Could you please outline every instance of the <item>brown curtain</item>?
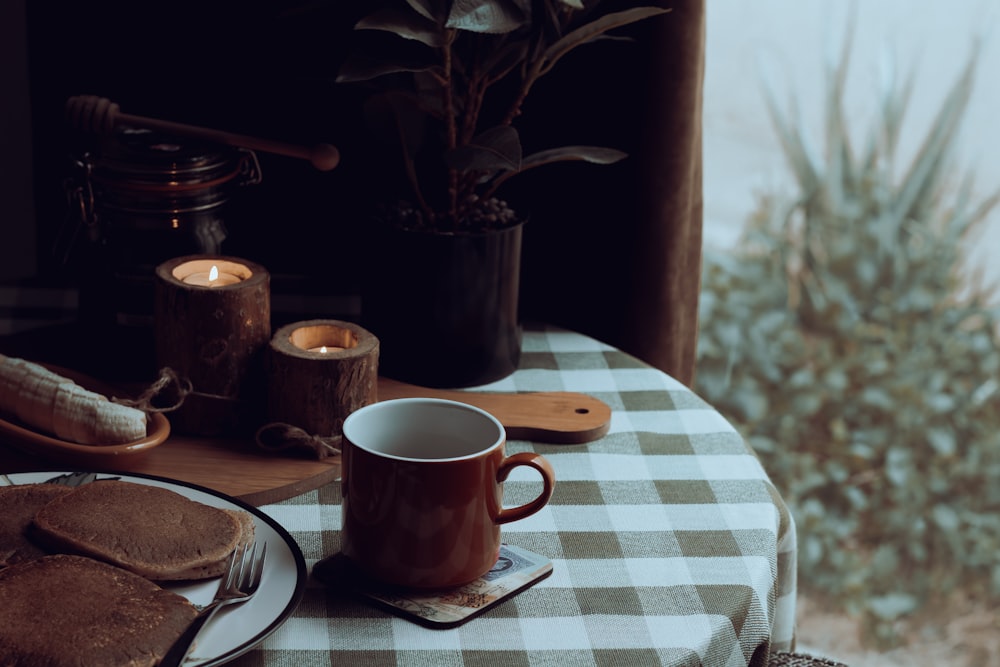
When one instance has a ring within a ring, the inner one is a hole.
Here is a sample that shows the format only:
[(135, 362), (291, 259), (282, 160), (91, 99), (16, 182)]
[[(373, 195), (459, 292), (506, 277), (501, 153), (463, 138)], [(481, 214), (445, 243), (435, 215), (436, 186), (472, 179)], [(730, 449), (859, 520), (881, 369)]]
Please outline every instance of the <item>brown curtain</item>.
[(705, 0), (683, 0), (660, 3), (672, 11), (635, 27), (633, 43), (593, 45), (587, 55), (566, 63), (569, 72), (549, 85), (548, 96), (525, 110), (525, 120), (541, 109), (549, 110), (544, 131), (524, 129), (523, 139), (549, 143), (564, 134), (588, 135), (586, 142), (566, 136), (565, 143), (594, 143), (625, 149), (631, 157), (609, 168), (590, 165), (556, 167), (525, 185), (519, 194), (527, 199), (531, 217), (525, 231), (523, 300), (525, 316), (566, 326), (601, 339), (691, 385), (694, 381), (702, 243), (702, 104), (705, 39)]

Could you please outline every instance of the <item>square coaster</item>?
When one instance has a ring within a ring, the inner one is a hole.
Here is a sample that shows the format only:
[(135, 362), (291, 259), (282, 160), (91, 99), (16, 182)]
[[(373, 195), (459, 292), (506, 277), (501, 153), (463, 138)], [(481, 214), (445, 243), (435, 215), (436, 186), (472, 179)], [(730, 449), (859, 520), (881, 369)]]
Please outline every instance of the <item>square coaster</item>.
[(384, 584), (365, 576), (356, 570), (344, 555), (336, 554), (316, 563), (312, 573), (327, 586), (347, 589), (372, 602), (377, 606), (426, 627), (438, 629), (454, 628), (481, 614), (550, 575), (553, 568), (551, 561), (545, 557), (513, 545), (502, 544), (497, 564), (488, 572), (477, 580), (456, 588), (433, 590), (420, 590), (397, 587)]

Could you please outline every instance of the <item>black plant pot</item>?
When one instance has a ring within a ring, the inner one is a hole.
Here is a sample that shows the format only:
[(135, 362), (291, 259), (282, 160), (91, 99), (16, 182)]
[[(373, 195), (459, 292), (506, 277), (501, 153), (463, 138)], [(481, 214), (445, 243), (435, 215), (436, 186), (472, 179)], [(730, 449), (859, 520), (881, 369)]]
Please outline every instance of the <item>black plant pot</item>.
[(380, 229), (371, 247), (375, 258), (373, 274), (364, 278), (362, 293), (362, 323), (380, 342), (379, 372), (387, 377), (427, 387), (470, 387), (508, 377), (518, 366), (521, 347), (521, 329), (518, 308), (522, 223), (502, 229), (479, 233), (448, 233), (386, 228)]

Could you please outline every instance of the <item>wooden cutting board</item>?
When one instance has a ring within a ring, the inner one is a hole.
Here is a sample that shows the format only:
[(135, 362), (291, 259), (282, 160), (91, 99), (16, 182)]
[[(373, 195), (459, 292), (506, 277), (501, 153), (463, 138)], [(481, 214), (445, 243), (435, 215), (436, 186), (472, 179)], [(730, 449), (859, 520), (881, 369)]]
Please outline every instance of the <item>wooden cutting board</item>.
[[(196, 437), (172, 434), (163, 444), (142, 454), (124, 457), (114, 471), (162, 476), (211, 488), (254, 505), (276, 502), (313, 490), (340, 479), (340, 456), (317, 460), (308, 454), (288, 453), (274, 454), (263, 451), (249, 440)], [(602, 437), (610, 427), (611, 410), (605, 403), (587, 395), (569, 392), (542, 392), (511, 394), (429, 389), (379, 377), (379, 400), (408, 397), (430, 397), (456, 400), (480, 407), (497, 417), (508, 431), (508, 438), (565, 444), (583, 443)], [(23, 472), (43, 470), (67, 470), (65, 466), (41, 459), (7, 447), (0, 447), (0, 472)]]

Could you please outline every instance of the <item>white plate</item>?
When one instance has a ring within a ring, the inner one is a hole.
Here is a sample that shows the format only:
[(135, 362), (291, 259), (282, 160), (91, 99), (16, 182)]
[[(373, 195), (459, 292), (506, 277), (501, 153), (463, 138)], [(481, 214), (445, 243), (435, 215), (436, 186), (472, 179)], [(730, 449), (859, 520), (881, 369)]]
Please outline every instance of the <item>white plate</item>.
[[(213, 666), (223, 664), (250, 650), (283, 624), (296, 608), (305, 590), (307, 571), (303, 555), (292, 537), (273, 519), (251, 505), (213, 490), (184, 482), (146, 475), (98, 473), (98, 478), (114, 477), (130, 482), (167, 488), (198, 502), (221, 508), (244, 510), (252, 514), (255, 521), (255, 533), (258, 543), (267, 543), (267, 555), (260, 589), (250, 601), (223, 610), (205, 627), (185, 665)], [(182, 585), (168, 584), (164, 587), (183, 595), (196, 604), (205, 604), (211, 600), (218, 586), (218, 577), (201, 582)], [(14, 485), (43, 482), (66, 471), (11, 473), (6, 475)]]

